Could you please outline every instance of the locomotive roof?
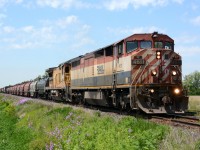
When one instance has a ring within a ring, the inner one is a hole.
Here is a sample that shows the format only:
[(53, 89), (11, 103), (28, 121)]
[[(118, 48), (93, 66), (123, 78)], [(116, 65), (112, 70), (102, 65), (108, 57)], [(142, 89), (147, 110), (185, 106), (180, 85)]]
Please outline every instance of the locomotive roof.
[[(130, 40), (128, 39), (135, 40), (149, 40), (153, 38), (159, 38), (159, 40), (164, 40), (168, 39), (166, 40), (173, 42), (174, 40), (167, 35), (166, 34), (162, 34), (157, 32), (152, 32), (154, 33), (145, 33), (133, 34), (114, 43), (108, 45), (104, 47), (98, 49), (94, 51), (92, 51), (83, 55), (81, 55), (79, 56), (66, 61), (58, 65), (58, 67), (59, 67), (64, 65), (65, 64), (69, 64), (73, 62), (77, 61), (84, 57), (84, 58), (88, 58), (94, 56), (95, 53), (104, 49), (106, 49), (110, 47), (114, 46), (123, 41)], [(47, 72), (51, 71), (50, 72), (55, 68), (57, 68), (57, 67), (53, 67), (53, 68), (50, 68), (45, 71)]]
[(47, 69), (46, 68), (45, 72), (52, 72), (53, 70), (54, 69), (58, 67), (52, 67)]
[(134, 34), (123, 39), (124, 40), (126, 40), (130, 38), (134, 38), (136, 40), (142, 40), (155, 38), (159, 38), (159, 40), (163, 40), (166, 39), (170, 41), (175, 41), (173, 39), (168, 36), (168, 35), (156, 32), (152, 32), (154, 33), (148, 33)]
[(105, 49), (109, 47), (114, 46), (123, 41), (125, 41), (131, 38), (131, 39), (138, 40), (153, 39), (151, 38), (155, 35), (157, 35), (155, 38), (159, 37), (159, 40), (166, 39), (167, 39), (172, 42), (175, 41), (167, 35), (165, 34), (161, 34), (157, 32), (152, 32), (154, 33), (146, 33), (134, 34), (129, 36), (114, 43), (98, 49), (92, 52), (84, 54), (87, 55), (93, 53), (94, 53), (103, 49)]

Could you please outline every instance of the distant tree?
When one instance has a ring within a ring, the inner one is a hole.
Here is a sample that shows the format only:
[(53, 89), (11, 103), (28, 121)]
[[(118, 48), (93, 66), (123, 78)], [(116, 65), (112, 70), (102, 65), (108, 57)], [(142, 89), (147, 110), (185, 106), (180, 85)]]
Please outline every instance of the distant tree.
[(33, 80), (35, 81), (40, 80), (42, 78), (40, 74), (39, 76), (38, 76)]
[(47, 78), (48, 77), (48, 73), (46, 71), (42, 76), (42, 78)]
[(191, 95), (200, 95), (200, 72), (196, 71), (190, 74), (185, 76), (183, 82), (184, 86), (186, 86), (188, 88), (190, 96)]

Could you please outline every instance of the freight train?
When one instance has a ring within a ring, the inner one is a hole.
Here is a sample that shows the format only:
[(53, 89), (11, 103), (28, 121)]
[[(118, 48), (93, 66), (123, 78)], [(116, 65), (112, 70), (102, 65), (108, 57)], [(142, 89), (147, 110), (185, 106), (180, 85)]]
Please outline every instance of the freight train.
[(32, 81), (25, 82), (11, 86), (6, 87), (1, 89), (1, 91), (11, 94), (32, 97), (39, 97), (49, 99), (67, 101), (74, 103), (79, 103), (104, 106), (109, 107), (115, 107), (121, 109), (125, 109), (129, 110), (138, 109), (148, 114), (184, 113), (188, 107), (188, 100), (187, 93), (182, 84), (182, 57), (174, 51), (174, 40), (167, 35), (156, 32), (151, 33), (134, 34), (115, 43), (66, 61), (58, 65), (59, 66), (47, 69), (48, 78)]

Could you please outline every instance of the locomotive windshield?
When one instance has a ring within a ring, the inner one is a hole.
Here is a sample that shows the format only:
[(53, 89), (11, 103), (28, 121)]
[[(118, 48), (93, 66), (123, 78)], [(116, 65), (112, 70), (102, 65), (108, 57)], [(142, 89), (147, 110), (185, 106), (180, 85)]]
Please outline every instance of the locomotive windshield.
[(141, 48), (147, 49), (148, 48), (152, 48), (152, 44), (151, 41), (141, 41), (140, 46), (141, 44)]
[(136, 41), (129, 41), (127, 42), (126, 43), (126, 52), (128, 53), (138, 48), (138, 42)]
[(169, 49), (173, 50), (173, 46), (174, 48), (173, 43), (169, 42), (165, 42), (165, 47), (163, 48), (168, 49)]
[(171, 42), (165, 42), (157, 41), (154, 43), (156, 49), (157, 48), (162, 48), (166, 49), (173, 50), (173, 43)]
[(155, 48), (163, 48), (163, 42), (155, 42)]

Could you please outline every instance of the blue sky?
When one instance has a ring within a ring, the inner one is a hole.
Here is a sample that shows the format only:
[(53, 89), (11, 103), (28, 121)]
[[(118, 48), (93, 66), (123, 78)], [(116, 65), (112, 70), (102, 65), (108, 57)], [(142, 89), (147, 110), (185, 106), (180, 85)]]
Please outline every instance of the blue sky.
[(0, 83), (0, 87), (21, 82), (27, 80), (35, 79), (39, 75), (43, 75), (46, 68), (57, 66), (61, 63), (67, 60), (105, 46), (128, 36), (134, 33), (147, 33), (155, 31), (162, 33), (167, 34), (175, 40), (175, 51), (182, 55), (183, 59), (183, 75), (186, 75), (197, 70), (200, 71), (200, 19), (200, 0), (94, 0), (20, 0), (0, 0)]

